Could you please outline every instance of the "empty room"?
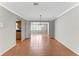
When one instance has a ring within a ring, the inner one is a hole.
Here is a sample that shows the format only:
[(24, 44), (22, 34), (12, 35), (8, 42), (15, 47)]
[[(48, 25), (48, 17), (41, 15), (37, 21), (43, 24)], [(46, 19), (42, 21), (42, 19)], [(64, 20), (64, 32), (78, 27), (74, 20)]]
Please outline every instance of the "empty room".
[(78, 56), (79, 54), (79, 2), (0, 2), (0, 56)]

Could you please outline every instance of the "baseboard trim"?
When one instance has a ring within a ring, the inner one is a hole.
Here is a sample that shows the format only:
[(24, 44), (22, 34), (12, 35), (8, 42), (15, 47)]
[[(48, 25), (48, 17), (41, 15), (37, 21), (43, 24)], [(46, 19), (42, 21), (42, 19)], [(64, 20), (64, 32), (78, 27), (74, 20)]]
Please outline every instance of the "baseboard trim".
[(29, 39), (31, 38), (27, 38), (25, 39)]
[(56, 39), (53, 37), (48, 37), (51, 39)]
[(69, 47), (59, 40), (56, 40), (62, 44), (67, 48), (79, 56), (79, 53), (75, 51)]
[(13, 45), (1, 53), (0, 52), (0, 56), (1, 56), (5, 53), (17, 45), (15, 44), (13, 44)]

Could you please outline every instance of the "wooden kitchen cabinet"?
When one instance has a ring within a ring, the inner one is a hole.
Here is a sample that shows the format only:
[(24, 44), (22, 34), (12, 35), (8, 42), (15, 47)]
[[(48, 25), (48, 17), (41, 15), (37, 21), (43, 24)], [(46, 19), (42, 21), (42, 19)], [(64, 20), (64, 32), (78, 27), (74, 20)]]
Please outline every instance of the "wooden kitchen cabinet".
[(21, 40), (21, 32), (16, 32), (16, 38), (17, 40)]

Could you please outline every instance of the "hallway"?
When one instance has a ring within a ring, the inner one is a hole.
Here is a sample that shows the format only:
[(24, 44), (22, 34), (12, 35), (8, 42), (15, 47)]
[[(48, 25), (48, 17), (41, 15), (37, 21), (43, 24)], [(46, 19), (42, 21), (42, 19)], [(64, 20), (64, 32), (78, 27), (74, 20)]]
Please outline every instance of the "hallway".
[(43, 34), (39, 33), (39, 34), (34, 33), (31, 35), (31, 39), (27, 39), (22, 42), (21, 43), (18, 39), (18, 42), (15, 47), (10, 50), (4, 54), (2, 55), (5, 56), (76, 56), (76, 54), (71, 51), (67, 48), (65, 47), (60, 43), (56, 40), (54, 39), (49, 39), (48, 35), (45, 33), (41, 33)]

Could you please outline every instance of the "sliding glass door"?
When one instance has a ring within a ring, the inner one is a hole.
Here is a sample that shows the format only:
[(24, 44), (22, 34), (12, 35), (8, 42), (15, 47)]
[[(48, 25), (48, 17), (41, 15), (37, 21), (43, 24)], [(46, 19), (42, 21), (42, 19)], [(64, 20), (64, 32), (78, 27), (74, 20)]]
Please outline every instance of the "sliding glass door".
[(48, 31), (48, 24), (45, 24), (45, 22), (40, 22), (42, 23), (38, 22), (31, 22), (31, 33), (47, 33)]

